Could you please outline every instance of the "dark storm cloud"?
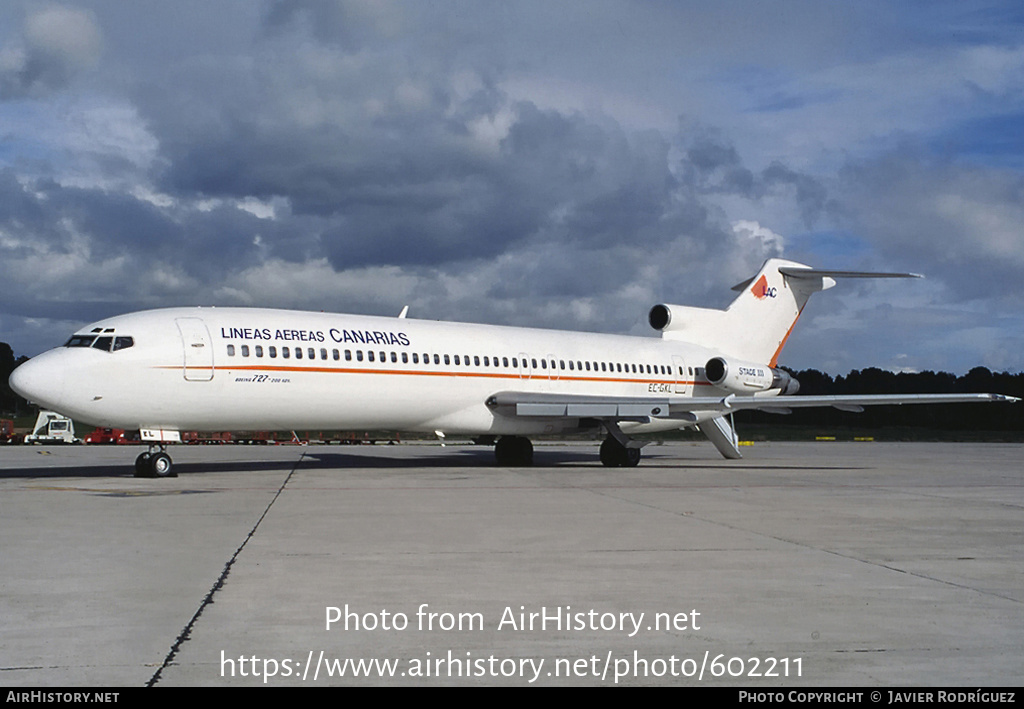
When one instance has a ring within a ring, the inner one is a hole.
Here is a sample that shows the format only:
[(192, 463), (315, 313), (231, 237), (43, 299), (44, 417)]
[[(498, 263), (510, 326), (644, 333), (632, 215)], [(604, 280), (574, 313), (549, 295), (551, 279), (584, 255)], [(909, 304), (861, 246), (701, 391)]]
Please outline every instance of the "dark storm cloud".
[[(160, 264), (202, 280), (218, 278), (256, 263), (257, 250), (253, 236), (276, 226), (237, 208), (220, 206), (202, 212), (169, 210), (127, 194), (105, 190), (62, 186), (48, 180), (22, 186), (8, 169), (0, 173), (0, 229), (18, 236), (18, 245), (0, 251), (9, 257), (16, 253), (45, 252), (54, 257), (84, 250), (99, 260), (122, 257), (139, 268), (133, 277), (139, 277), (148, 264)], [(109, 283), (111, 293), (122, 292), (132, 281), (123, 280)]]
[[(696, 270), (695, 258), (720, 259), (735, 251), (735, 236), (721, 210), (705, 202), (705, 194), (727, 194), (755, 200), (779, 184), (796, 189), (803, 203), (812, 181), (778, 165), (764, 175), (747, 168), (733, 146), (709, 129), (681, 130), (675, 141), (687, 148), (673, 157), (673, 141), (657, 131), (632, 131), (607, 115), (542, 107), (531, 101), (514, 101), (500, 89), (501, 63), (461, 64), (459, 51), (422, 39), (438, 31), (435, 17), (423, 17), (410, 6), (281, 2), (270, 5), (261, 29), (269, 38), (250, 61), (197, 57), (167, 69), (165, 79), (138, 87), (137, 104), (161, 148), (162, 168), (156, 175), (159, 191), (184, 199), (286, 199), (289, 211), (261, 232), (262, 252), (293, 260), (325, 256), (338, 272), (369, 266), (436, 267), (456, 275), (482, 259), (492, 259), (535, 244), (560, 244), (546, 254), (545, 271), (557, 260), (574, 263), (585, 250), (589, 278), (539, 277), (539, 290), (586, 295), (626, 282), (673, 244), (684, 243), (691, 257), (674, 272)], [(730, 269), (745, 270), (766, 253), (757, 245), (732, 260)], [(623, 260), (617, 251), (623, 243), (642, 254), (634, 263)], [(422, 33), (402, 32), (422, 19)], [(282, 248), (282, 240), (301, 245), (299, 249)], [(215, 256), (212, 263), (232, 263)]]
[(309, 33), (319, 41), (343, 46), (350, 50), (358, 50), (373, 40), (378, 33), (397, 29), (396, 24), (400, 18), (387, 3), (362, 3), (324, 2), (320, 0), (277, 0), (271, 2), (264, 18), (264, 27), (268, 33), (274, 34), (298, 28)]
[(715, 131), (688, 122), (684, 124), (681, 137), (684, 143), (685, 159), (681, 162), (679, 172), (701, 192), (709, 194), (723, 194), (739, 196), (752, 200), (759, 200), (769, 195), (789, 192), (797, 207), (805, 228), (812, 228), (827, 209), (836, 207), (830, 201), (827, 188), (821, 181), (813, 176), (796, 170), (775, 159), (767, 167), (755, 173), (745, 165), (736, 147)]
[(742, 165), (740, 157), (735, 147), (716, 136), (698, 134), (691, 138), (691, 143), (686, 151), (686, 158), (681, 165), (683, 172), (689, 176), (693, 183), (705, 191), (739, 194), (748, 197), (755, 197), (755, 181), (753, 173)]
[[(346, 113), (344, 121), (325, 120), (312, 130), (300, 131), (282, 117), (284, 102), (270, 95), (257, 106), (250, 101), (207, 104), (201, 111), (181, 110), (198, 102), (187, 80), (177, 86), (187, 94), (179, 99), (162, 92), (148, 93), (145, 108), (168, 161), (161, 178), (162, 189), (173, 194), (223, 198), (287, 196), (292, 215), (319, 218), (318, 241), (336, 269), (383, 264), (437, 264), (495, 256), (530, 238), (558, 238), (606, 248), (626, 239), (632, 243), (653, 245), (679, 236), (708, 215), (690, 199), (680, 199), (668, 160), (669, 142), (654, 132), (630, 135), (612, 120), (594, 121), (580, 114), (541, 109), (529, 101), (511, 104), (486, 82), (459, 100), (441, 82), (443, 78), (427, 81), (424, 101), (412, 110), (398, 109), (369, 117)], [(472, 121), (493, 119), (505, 110), (508, 130), (489, 150), (474, 141)], [(221, 66), (219, 71), (230, 74), (245, 68)], [(259, 84), (260, 80), (242, 76), (237, 83)]]
[(49, 227), (49, 215), (40, 200), (25, 189), (19, 181), (16, 173), (12, 168), (0, 169), (0, 225), (7, 229), (23, 228), (42, 235)]
[(774, 160), (770, 166), (763, 171), (761, 176), (767, 189), (778, 186), (786, 186), (792, 188), (795, 192), (795, 200), (798, 206), (805, 226), (811, 228), (829, 205), (829, 198), (826, 187), (811, 176), (794, 171), (780, 162)]
[(75, 77), (95, 65), (102, 49), (102, 38), (92, 12), (53, 5), (33, 8), (26, 18), (20, 32), (0, 50), (0, 100), (22, 98), (42, 95), (67, 87)]

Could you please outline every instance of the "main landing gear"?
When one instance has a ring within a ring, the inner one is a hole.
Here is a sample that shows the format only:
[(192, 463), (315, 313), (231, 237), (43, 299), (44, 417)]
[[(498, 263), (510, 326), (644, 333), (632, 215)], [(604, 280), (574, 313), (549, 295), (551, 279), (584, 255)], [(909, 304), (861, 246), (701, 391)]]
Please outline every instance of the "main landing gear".
[(158, 478), (164, 478), (177, 477), (177, 473), (173, 472), (171, 458), (167, 453), (164, 445), (157, 446), (151, 445), (149, 451), (141, 453), (136, 459), (134, 477), (139, 478), (147, 477)]
[(533, 464), (533, 447), (529, 439), (519, 436), (502, 436), (497, 441), (495, 447), (495, 456), (498, 464), (504, 466), (529, 466)]
[(600, 448), (600, 459), (603, 465), (607, 467), (633, 467), (637, 466), (641, 458), (641, 450), (637, 447), (626, 447), (610, 434), (603, 442)]
[[(501, 436), (495, 446), (495, 455), (498, 465), (520, 467), (531, 466), (533, 462), (533, 446), (527, 438), (519, 436)], [(641, 447), (627, 445), (616, 439), (613, 435), (609, 435), (603, 442), (600, 448), (600, 462), (607, 467), (636, 467), (641, 459)], [(633, 443), (627, 438), (627, 443)]]

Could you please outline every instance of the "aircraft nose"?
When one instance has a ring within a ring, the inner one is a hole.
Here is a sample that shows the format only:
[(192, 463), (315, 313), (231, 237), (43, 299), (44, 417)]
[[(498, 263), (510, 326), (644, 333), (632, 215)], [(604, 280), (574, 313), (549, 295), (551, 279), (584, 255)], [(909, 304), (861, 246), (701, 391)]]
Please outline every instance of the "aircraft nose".
[(9, 378), (9, 384), (12, 389), (21, 396), (30, 401), (48, 408), (57, 409), (63, 396), (65, 380), (64, 369), (50, 351), (32, 359), (16, 368)]

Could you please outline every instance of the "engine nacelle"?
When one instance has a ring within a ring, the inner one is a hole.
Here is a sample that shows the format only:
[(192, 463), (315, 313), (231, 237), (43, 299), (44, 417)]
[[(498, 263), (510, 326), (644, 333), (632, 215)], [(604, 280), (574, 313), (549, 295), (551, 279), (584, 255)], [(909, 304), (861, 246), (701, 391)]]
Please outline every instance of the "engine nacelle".
[(652, 307), (649, 312), (648, 319), (651, 327), (665, 334), (669, 333), (692, 337), (694, 341), (699, 341), (704, 333), (715, 332), (721, 328), (726, 311), (689, 306), (666, 304), (659, 304)]
[(794, 395), (799, 389), (799, 382), (783, 370), (764, 365), (736, 360), (727, 360), (722, 357), (714, 357), (707, 361), (704, 370), (705, 376), (715, 386), (737, 393), (750, 393), (777, 390), (783, 395)]

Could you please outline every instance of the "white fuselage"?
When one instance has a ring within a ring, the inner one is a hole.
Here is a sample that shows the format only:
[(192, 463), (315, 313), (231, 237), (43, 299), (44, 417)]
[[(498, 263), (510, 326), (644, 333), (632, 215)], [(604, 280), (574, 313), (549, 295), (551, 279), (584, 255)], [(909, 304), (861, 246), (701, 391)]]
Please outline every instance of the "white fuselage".
[[(93, 335), (118, 341), (120, 348), (79, 344), (50, 350), (18, 368), (17, 383), (36, 402), (94, 426), (183, 430), (355, 430), (376, 429), (482, 435), (522, 435), (572, 430), (580, 420), (506, 417), (485, 405), (490, 396), (504, 391), (632, 397), (711, 396), (722, 394), (698, 372), (715, 352), (688, 343), (663, 339), (353, 315), (242, 308), (178, 308), (140, 312), (108, 319), (79, 330), (84, 343)], [(645, 424), (644, 430), (665, 430), (682, 426), (680, 420)]]

